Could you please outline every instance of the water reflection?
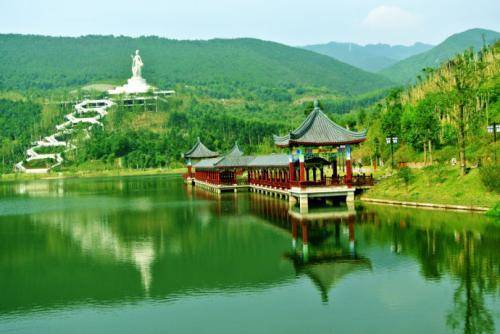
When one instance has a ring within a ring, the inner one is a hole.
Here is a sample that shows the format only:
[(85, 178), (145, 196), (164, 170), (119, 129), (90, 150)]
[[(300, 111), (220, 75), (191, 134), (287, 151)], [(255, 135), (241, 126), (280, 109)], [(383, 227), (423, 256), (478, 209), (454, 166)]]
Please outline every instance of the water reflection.
[[(348, 281), (355, 280), (368, 284), (381, 273), (388, 272), (396, 278), (395, 288), (411, 290), (396, 269), (414, 270), (414, 265), (418, 266), (418, 278), (432, 284), (449, 281), (456, 290), (441, 301), (428, 294), (418, 308), (425, 309), (428, 302), (448, 305), (447, 312), (440, 315), (450, 330), (466, 333), (492, 333), (498, 318), (500, 228), (482, 216), (401, 208), (365, 205), (354, 209), (342, 208), (313, 210), (304, 215), (290, 209), (287, 202), (257, 194), (226, 194), (221, 196), (191, 187), (184, 187), (178, 179), (160, 177), (53, 181), (0, 185), (0, 286), (3, 292), (0, 301), (0, 324), (3, 316), (66, 308), (71, 305), (94, 303), (100, 305), (115, 305), (135, 300), (175, 301), (189, 296), (252, 293), (256, 299), (263, 291), (279, 288), (290, 289), (303, 279), (316, 288), (315, 300), (332, 306), (345, 292)], [(359, 312), (367, 311), (371, 306), (359, 304)], [(408, 312), (408, 321), (414, 316)]]

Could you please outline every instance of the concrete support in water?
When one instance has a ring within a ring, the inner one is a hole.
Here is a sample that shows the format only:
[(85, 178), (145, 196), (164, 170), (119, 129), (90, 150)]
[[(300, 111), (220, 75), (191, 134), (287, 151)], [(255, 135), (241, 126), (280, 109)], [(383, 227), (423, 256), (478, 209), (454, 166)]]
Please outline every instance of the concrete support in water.
[(306, 195), (300, 195), (299, 197), (299, 201), (300, 213), (308, 213), (308, 196)]
[(346, 204), (349, 209), (353, 209), (354, 207), (354, 203), (355, 199), (354, 195), (354, 191), (350, 191), (352, 192), (348, 192), (346, 196)]

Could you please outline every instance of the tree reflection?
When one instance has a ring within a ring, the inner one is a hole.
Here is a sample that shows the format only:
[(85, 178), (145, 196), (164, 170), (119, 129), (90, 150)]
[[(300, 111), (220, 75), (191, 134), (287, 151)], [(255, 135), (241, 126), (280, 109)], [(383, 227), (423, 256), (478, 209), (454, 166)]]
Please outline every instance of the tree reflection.
[(498, 294), (500, 271), (500, 261), (497, 253), (500, 240), (500, 230), (495, 225), (488, 222), (482, 222), (478, 225), (478, 216), (456, 213), (419, 210), (403, 208), (387, 210), (383, 207), (367, 206), (369, 212), (375, 213), (372, 226), (373, 231), (364, 230), (365, 238), (372, 242), (391, 243), (391, 250), (402, 247), (402, 255), (413, 256), (419, 261), (421, 275), (428, 280), (440, 280), (447, 274), (458, 281), (458, 285), (453, 296), (453, 305), (446, 316), (447, 326), (455, 332), (472, 333), (493, 333), (495, 329), (493, 316), (485, 301), (485, 296)]
[(494, 324), (492, 314), (485, 306), (484, 300), (485, 282), (489, 277), (482, 275), (487, 273), (483, 273), (482, 261), (476, 258), (475, 245), (472, 233), (469, 231), (463, 233), (463, 249), (459, 257), (460, 260), (452, 264), (453, 269), (460, 278), (460, 283), (454, 294), (454, 306), (447, 316), (447, 324), (454, 330), (459, 330), (464, 333), (468, 334), (477, 333), (493, 333), (494, 329)]

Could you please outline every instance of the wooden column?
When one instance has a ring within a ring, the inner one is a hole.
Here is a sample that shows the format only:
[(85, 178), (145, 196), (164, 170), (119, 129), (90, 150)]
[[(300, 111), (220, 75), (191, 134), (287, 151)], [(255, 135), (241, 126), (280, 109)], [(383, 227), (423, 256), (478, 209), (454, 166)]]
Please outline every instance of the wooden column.
[(305, 180), (305, 169), (304, 160), (304, 156), (301, 154), (299, 157), (299, 180), (300, 182), (304, 182)]
[(188, 159), (187, 164), (188, 174), (187, 172), (188, 176), (188, 177), (192, 177), (192, 164), (190, 159)]
[(295, 171), (293, 163), (293, 159), (292, 155), (289, 155), (289, 182), (295, 181)]
[(335, 157), (335, 158), (332, 162), (332, 178), (337, 178), (338, 176), (337, 157)]
[(351, 184), (352, 178), (352, 172), (351, 157), (350, 146), (348, 145), (346, 145), (346, 184), (349, 185)]

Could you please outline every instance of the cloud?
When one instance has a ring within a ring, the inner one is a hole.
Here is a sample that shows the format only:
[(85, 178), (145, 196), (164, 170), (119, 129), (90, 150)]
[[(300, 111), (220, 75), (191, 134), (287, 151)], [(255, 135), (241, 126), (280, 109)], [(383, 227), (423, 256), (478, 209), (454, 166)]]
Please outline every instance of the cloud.
[(382, 5), (377, 7), (370, 11), (363, 21), (362, 23), (365, 27), (382, 30), (401, 29), (408, 29), (413, 28), (417, 25), (418, 21), (418, 17), (410, 12), (403, 9), (397, 6), (390, 6)]

